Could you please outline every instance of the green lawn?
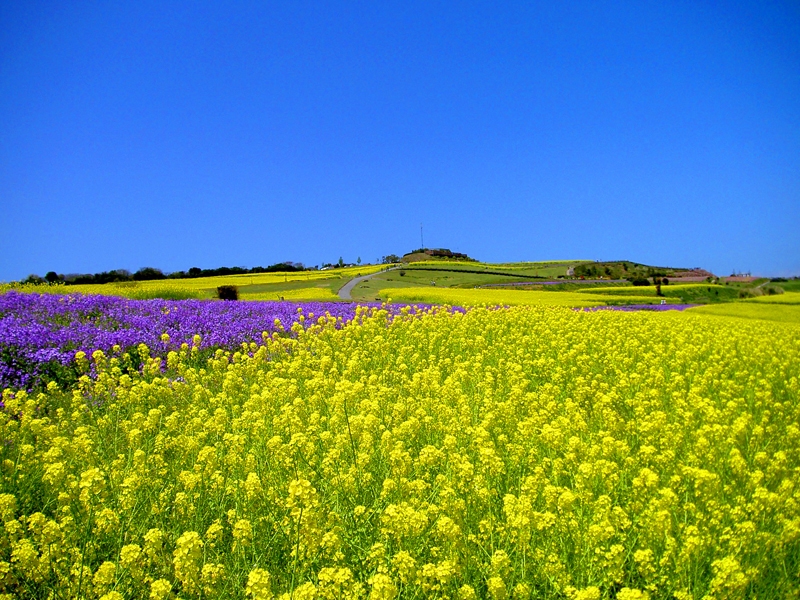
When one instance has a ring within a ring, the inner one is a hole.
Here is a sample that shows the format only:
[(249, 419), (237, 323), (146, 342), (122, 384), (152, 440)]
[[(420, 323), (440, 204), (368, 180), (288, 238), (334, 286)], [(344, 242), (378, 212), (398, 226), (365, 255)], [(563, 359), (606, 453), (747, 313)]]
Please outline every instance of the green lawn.
[(412, 262), (405, 270), (457, 271), (476, 271), (488, 274), (498, 275), (507, 281), (516, 279), (533, 278), (543, 278), (554, 279), (560, 275), (564, 276), (568, 268), (580, 264), (580, 261), (568, 262), (512, 263), (497, 264), (462, 262), (434, 261)]
[(423, 286), (428, 287), (435, 283), (436, 287), (470, 289), (487, 285), (539, 280), (553, 280), (566, 274), (568, 268), (586, 261), (556, 261), (496, 264), (447, 261), (422, 261), (412, 263), (390, 272), (378, 274), (371, 279), (356, 286), (353, 292), (353, 298), (360, 300), (374, 300), (378, 295), (379, 290), (396, 287), (412, 287)]
[(365, 301), (377, 299), (379, 290), (388, 288), (401, 287), (430, 287), (433, 281), (437, 287), (446, 288), (473, 288), (488, 283), (493, 283), (499, 281), (507, 281), (507, 278), (489, 275), (451, 271), (438, 271), (413, 268), (403, 268), (379, 274), (357, 285), (352, 292), (353, 299)]
[(784, 282), (778, 282), (770, 283), (770, 285), (778, 286), (782, 288), (787, 292), (800, 292), (800, 280), (791, 280)]

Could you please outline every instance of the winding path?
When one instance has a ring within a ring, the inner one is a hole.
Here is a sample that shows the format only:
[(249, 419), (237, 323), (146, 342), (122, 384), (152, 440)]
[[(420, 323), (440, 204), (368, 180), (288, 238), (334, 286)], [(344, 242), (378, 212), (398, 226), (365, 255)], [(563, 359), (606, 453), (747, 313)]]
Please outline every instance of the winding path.
[(397, 269), (399, 267), (391, 267), (391, 268), (381, 271), (363, 276), (353, 278), (341, 288), (339, 289), (338, 294), (339, 298), (345, 300), (352, 300), (351, 293), (355, 286), (361, 282), (369, 279), (379, 274), (385, 273), (389, 271)]

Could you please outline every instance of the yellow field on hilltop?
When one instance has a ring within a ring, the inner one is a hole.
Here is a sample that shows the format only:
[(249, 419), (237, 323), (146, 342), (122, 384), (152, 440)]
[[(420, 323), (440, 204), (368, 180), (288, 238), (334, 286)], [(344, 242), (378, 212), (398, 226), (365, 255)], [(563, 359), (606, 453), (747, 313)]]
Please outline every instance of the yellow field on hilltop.
[(138, 281), (101, 284), (59, 285), (0, 285), (0, 292), (13, 288), (23, 292), (68, 294), (75, 293), (121, 296), (136, 299), (159, 297), (172, 298), (201, 298), (215, 295), (217, 287), (225, 285), (234, 285), (241, 288), (253, 285), (276, 284), (308, 281), (309, 285), (307, 293), (301, 293), (297, 290), (248, 294), (244, 291), (242, 299), (256, 299), (256, 296), (263, 295), (265, 299), (274, 300), (279, 294), (287, 298), (306, 299), (332, 299), (330, 295), (316, 290), (316, 285), (325, 280), (346, 280), (357, 276), (376, 273), (387, 268), (386, 265), (364, 265), (339, 269), (277, 273), (247, 274), (197, 278)]
[(362, 600), (413, 598), (595, 600), (784, 599), (800, 596), (800, 325), (686, 314), (582, 312), (556, 307), (517, 307), (503, 310), (474, 309), (463, 314), (437, 310), (417, 317), (363, 309), (354, 324), (343, 327), (321, 316), (308, 331), (295, 324), (292, 337), (277, 334), (232, 353), (220, 350), (205, 360), (188, 347), (161, 360), (138, 348), (145, 367), (122, 373), (118, 359), (94, 353), (92, 371), (73, 392), (52, 385), (40, 394), (4, 391), (0, 425), (0, 592), (19, 598), (94, 598), (100, 600), (190, 598)]
[[(378, 272), (383, 269), (385, 265), (366, 265), (357, 267), (350, 267), (339, 269), (277, 273), (247, 274), (197, 278), (191, 279), (171, 279), (137, 282), (143, 287), (167, 287), (174, 286), (180, 288), (200, 290), (213, 289), (223, 285), (234, 285), (241, 286), (288, 282), (295, 281), (314, 281), (324, 279), (332, 279), (350, 277)], [(101, 293), (102, 285), (79, 285), (66, 287), (85, 293)]]

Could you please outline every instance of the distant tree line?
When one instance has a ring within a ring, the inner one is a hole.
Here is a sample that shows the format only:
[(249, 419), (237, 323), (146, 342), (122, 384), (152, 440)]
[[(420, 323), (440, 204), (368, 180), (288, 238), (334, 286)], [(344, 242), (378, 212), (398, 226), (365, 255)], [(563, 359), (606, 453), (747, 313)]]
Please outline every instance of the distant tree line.
[(616, 279), (626, 279), (636, 285), (648, 285), (648, 278), (660, 278), (673, 275), (675, 269), (660, 267), (654, 267), (628, 261), (610, 261), (606, 262), (583, 263), (574, 267), (574, 276), (578, 278), (593, 279), (601, 278)]
[(178, 271), (166, 274), (162, 270), (152, 267), (144, 267), (133, 273), (125, 269), (119, 269), (92, 274), (60, 274), (53, 271), (48, 272), (43, 278), (36, 275), (31, 275), (22, 283), (62, 283), (67, 285), (90, 284), (100, 284), (122, 282), (169, 279), (187, 279), (204, 277), (277, 272), (292, 272), (308, 270), (302, 263), (288, 262), (282, 262), (265, 267), (258, 266), (249, 269), (242, 267), (221, 267), (213, 269), (202, 269), (194, 266), (186, 271)]
[(419, 248), (405, 254), (404, 257), (416, 254), (426, 254), (432, 257), (437, 258), (455, 259), (472, 262), (478, 262), (477, 260), (470, 257), (467, 254), (455, 252), (445, 248)]

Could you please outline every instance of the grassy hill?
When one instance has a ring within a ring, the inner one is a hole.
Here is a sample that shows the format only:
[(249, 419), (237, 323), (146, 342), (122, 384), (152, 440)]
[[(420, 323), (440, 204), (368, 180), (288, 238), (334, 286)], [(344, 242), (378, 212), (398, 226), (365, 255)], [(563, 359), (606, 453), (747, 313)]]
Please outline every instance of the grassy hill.
[(665, 277), (673, 277), (679, 274), (690, 272), (691, 269), (671, 267), (655, 266), (624, 260), (620, 261), (585, 262), (575, 266), (575, 277), (580, 278), (593, 279), (601, 277), (612, 279), (628, 279), (651, 278), (655, 275)]
[[(707, 313), (722, 316), (777, 319), (794, 315), (800, 295), (800, 280), (765, 280), (713, 284), (704, 282), (661, 285), (661, 297), (652, 283), (652, 276), (696, 275), (707, 271), (652, 266), (630, 261), (597, 262), (582, 260), (570, 260), (508, 263), (487, 263), (457, 258), (435, 257), (425, 254), (424, 259), (390, 265), (366, 265), (326, 270), (281, 272), (85, 285), (25, 286), (28, 291), (56, 293), (85, 293), (124, 296), (133, 298), (206, 299), (216, 298), (218, 286), (237, 285), (240, 300), (339, 300), (338, 291), (355, 277), (372, 275), (352, 289), (352, 299), (356, 301), (383, 301), (425, 303), (513, 305), (582, 306), (671, 303), (711, 305), (737, 304), (730, 309), (718, 309)], [(649, 285), (632, 285), (631, 280), (648, 278)]]
[(427, 260), (402, 265), (393, 270), (380, 273), (372, 278), (357, 285), (353, 292), (353, 298), (360, 300), (373, 300), (380, 297), (380, 290), (398, 287), (408, 288), (419, 287), (432, 287), (469, 289), (486, 286), (508, 284), (526, 284), (555, 280), (559, 277), (564, 277), (568, 269), (576, 263), (569, 261), (563, 261), (532, 263), (516, 263), (494, 264), (474, 262), (462, 262)]

